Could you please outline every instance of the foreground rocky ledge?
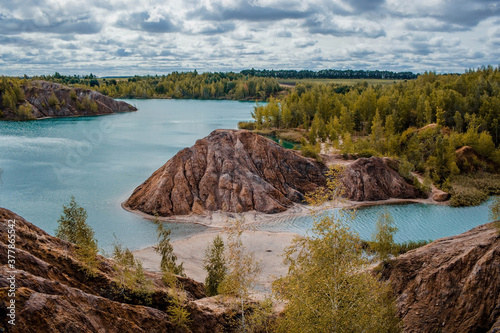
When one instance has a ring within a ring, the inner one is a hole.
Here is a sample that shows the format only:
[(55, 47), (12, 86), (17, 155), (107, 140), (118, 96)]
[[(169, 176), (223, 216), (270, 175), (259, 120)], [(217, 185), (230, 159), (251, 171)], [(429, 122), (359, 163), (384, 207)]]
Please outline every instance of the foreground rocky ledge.
[[(202, 215), (217, 211), (238, 213), (252, 211), (264, 213), (275, 213), (282, 212), (292, 207), (294, 203), (304, 203), (304, 195), (326, 186), (325, 172), (329, 168), (324, 164), (303, 156), (292, 150), (285, 149), (271, 140), (246, 130), (216, 130), (207, 137), (197, 141), (194, 146), (182, 150), (171, 159), (135, 190), (129, 199), (123, 204), (124, 208), (152, 215), (157, 214), (164, 217), (170, 216), (195, 214)], [(356, 201), (367, 201), (384, 200), (392, 198), (405, 199), (421, 198), (425, 196), (398, 174), (391, 166), (391, 159), (372, 157), (359, 159), (347, 165), (342, 178), (346, 190), (345, 194), (348, 199)]]
[(428, 245), (400, 256), (386, 265), (382, 270), (382, 278), (390, 282), (397, 298), (398, 309), (405, 326), (404, 332), (500, 332), (500, 239), (499, 228), (499, 221), (496, 226), (492, 223), (480, 226), (457, 236), (440, 239)]
[[(0, 292), (0, 332), (38, 332), (42, 333), (77, 332), (185, 332), (186, 330), (174, 326), (169, 320), (168, 309), (172, 304), (172, 296), (161, 280), (160, 274), (148, 272), (146, 276), (153, 281), (154, 291), (146, 306), (141, 294), (119, 287), (115, 281), (116, 272), (112, 269), (112, 261), (100, 256), (98, 270), (93, 277), (84, 276), (82, 263), (74, 257), (74, 245), (52, 236), (10, 211), (0, 208)], [(183, 306), (190, 312), (191, 323), (189, 329), (194, 332), (213, 332), (219, 327), (222, 331), (231, 330), (226, 321), (224, 309), (212, 310), (207, 306), (211, 302), (204, 302), (205, 305), (198, 305), (197, 301), (205, 296), (203, 285), (187, 278), (178, 277), (186, 292), (187, 300)], [(8, 237), (8, 220), (15, 220), (15, 286), (15, 326), (8, 324), (10, 299), (9, 292), (11, 282), (9, 278), (12, 270), (7, 264)]]
[[(16, 111), (5, 108), (3, 110), (3, 120), (20, 120), (61, 117), (85, 116), (89, 116), (109, 114), (120, 112), (138, 111), (137, 109), (127, 103), (115, 100), (98, 92), (92, 90), (79, 88), (71, 88), (60, 84), (43, 81), (34, 81), (25, 86), (22, 86), (25, 96), (25, 101), (19, 105)], [(20, 113), (21, 104), (28, 110), (25, 114)]]

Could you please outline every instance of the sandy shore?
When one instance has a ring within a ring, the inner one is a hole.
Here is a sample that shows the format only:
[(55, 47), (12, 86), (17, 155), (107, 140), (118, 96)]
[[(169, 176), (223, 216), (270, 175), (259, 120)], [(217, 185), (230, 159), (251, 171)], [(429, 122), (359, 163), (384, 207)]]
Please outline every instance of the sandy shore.
[[(262, 270), (259, 281), (259, 284), (264, 288), (269, 290), (274, 279), (287, 273), (287, 269), (283, 264), (283, 254), (285, 247), (290, 245), (296, 234), (281, 232), (277, 233), (273, 232), (259, 231), (245, 231), (242, 236), (242, 241), (247, 250), (255, 253), (256, 260), (260, 262)], [(184, 262), (184, 268), (187, 276), (197, 281), (204, 282), (206, 276), (206, 272), (203, 268), (203, 261), (206, 249), (213, 239), (221, 230), (211, 230), (211, 231), (193, 236), (189, 238), (171, 242), (174, 248), (174, 252), (178, 258), (178, 262)], [(153, 246), (134, 252), (134, 256), (138, 259), (142, 261), (145, 269), (153, 271), (160, 271), (160, 256), (155, 252)], [(220, 233), (224, 240), (226, 240), (226, 234)]]

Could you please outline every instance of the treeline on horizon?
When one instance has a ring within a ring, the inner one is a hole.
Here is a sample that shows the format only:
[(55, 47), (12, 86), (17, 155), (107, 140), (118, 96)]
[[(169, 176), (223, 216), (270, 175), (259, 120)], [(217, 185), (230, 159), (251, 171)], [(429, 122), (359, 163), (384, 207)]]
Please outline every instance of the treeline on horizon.
[(257, 70), (253, 69), (242, 70), (240, 73), (248, 76), (265, 77), (285, 79), (392, 79), (401, 80), (416, 79), (418, 75), (411, 72), (397, 72), (373, 70), (346, 70), (326, 69), (317, 71), (307, 70), (265, 70), (267, 69)]
[[(474, 70), (469, 70), (464, 74), (439, 75), (431, 72), (419, 75), (417, 79), (388, 85), (370, 85), (365, 82), (354, 85), (347, 91), (340, 92), (335, 85), (328, 84), (300, 83), (287, 95), (278, 99), (271, 98), (267, 105), (257, 106), (252, 114), (254, 122), (240, 124), (240, 128), (256, 129), (262, 132), (273, 130), (284, 133), (297, 129), (302, 135), (302, 150), (307, 156), (318, 157), (321, 145), (325, 143), (345, 154), (357, 154), (361, 156), (396, 156), (400, 162), (400, 173), (416, 183), (412, 176), (412, 171), (416, 171), (426, 178), (427, 187), (432, 183), (453, 194), (452, 204), (457, 205), (477, 204), (486, 199), (488, 194), (500, 194), (500, 178), (498, 174), (500, 162), (499, 135), (500, 101), (500, 69), (489, 66)], [(464, 150), (462, 156), (456, 150), (465, 146), (473, 147), (475, 154)], [(484, 172), (497, 173), (484, 177)]]

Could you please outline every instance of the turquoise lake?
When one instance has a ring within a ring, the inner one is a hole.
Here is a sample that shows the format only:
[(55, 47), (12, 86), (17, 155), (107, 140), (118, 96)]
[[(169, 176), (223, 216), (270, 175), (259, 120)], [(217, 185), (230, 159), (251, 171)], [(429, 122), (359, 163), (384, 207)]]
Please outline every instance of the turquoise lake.
[[(252, 119), (250, 115), (255, 103), (227, 101), (169, 100), (124, 100), (140, 109), (135, 112), (93, 117), (49, 119), (27, 122), (0, 122), (0, 207), (8, 208), (53, 235), (63, 206), (68, 203), (71, 195), (75, 196), (77, 203), (86, 209), (88, 214), (87, 221), (95, 231), (100, 247), (108, 252), (115, 236), (132, 250), (156, 244), (155, 227), (151, 222), (122, 209), (120, 205), (131, 194), (133, 190), (180, 150), (191, 145), (217, 128), (236, 128), (238, 122)], [(404, 205), (371, 207), (359, 210), (358, 215), (351, 227), (367, 240), (373, 231), (378, 214), (386, 210), (391, 213), (399, 229), (395, 237), (397, 241), (428, 239), (435, 239), (460, 233), (480, 224), (488, 222), (488, 202), (478, 207), (460, 208), (426, 205)], [(259, 225), (258, 229), (274, 231), (290, 231), (303, 234), (310, 228), (312, 221), (308, 216), (275, 220), (271, 223)], [(169, 223), (173, 240), (205, 231), (205, 227), (195, 224)]]

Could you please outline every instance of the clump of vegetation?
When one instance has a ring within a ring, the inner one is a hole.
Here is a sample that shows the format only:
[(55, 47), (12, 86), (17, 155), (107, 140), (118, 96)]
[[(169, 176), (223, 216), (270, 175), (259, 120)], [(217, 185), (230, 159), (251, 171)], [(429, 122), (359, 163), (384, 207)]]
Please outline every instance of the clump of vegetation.
[[(391, 254), (397, 256), (426, 245), (432, 242), (432, 240), (420, 240), (416, 241), (408, 241), (401, 243), (393, 243)], [(374, 246), (374, 242), (370, 241), (361, 240), (361, 248), (368, 253), (376, 253), (376, 246)]]
[(483, 173), (482, 172), (469, 175), (461, 175), (453, 177), (449, 184), (445, 184), (445, 189), (450, 191), (451, 196), (450, 203), (453, 206), (469, 206), (478, 205), (485, 201), (488, 197), (488, 195), (493, 195), (500, 194), (500, 174)]
[(152, 299), (153, 287), (152, 281), (146, 277), (144, 271), (141, 261), (134, 258), (133, 254), (127, 247), (123, 248), (122, 244), (115, 241), (113, 245), (113, 258), (115, 262), (113, 268), (117, 274), (115, 279), (121, 291), (119, 292), (124, 294), (125, 299), (130, 299), (129, 293), (143, 301), (143, 304), (150, 304)]
[(177, 265), (177, 257), (173, 251), (173, 247), (170, 241), (171, 230), (166, 228), (156, 215), (154, 221), (157, 227), (158, 244), (155, 248), (155, 251), (160, 254), (161, 258), (160, 267), (163, 273), (162, 279), (166, 286), (172, 289), (173, 298), (172, 299), (172, 304), (168, 309), (170, 321), (180, 329), (187, 329), (191, 319), (190, 319), (188, 310), (183, 305), (187, 299), (182, 285), (175, 275), (185, 276), (183, 268), (183, 263)]
[(36, 119), (34, 118), (32, 109), (30, 105), (26, 103), (27, 104), (21, 104), (18, 109), (16, 113), (19, 116), (20, 120), (27, 120)]
[(301, 143), (300, 150), (303, 156), (313, 158), (317, 160), (317, 161), (321, 161), (320, 150), (321, 152), (321, 147), (319, 143), (314, 144), (310, 144), (303, 138)]
[[(314, 223), (311, 235), (297, 237), (286, 251), (285, 262), (288, 266), (288, 275), (274, 282), (273, 288), (278, 298), (286, 303), (283, 315), (277, 319), (277, 332), (329, 331), (340, 332), (344, 331), (397, 332), (401, 330), (395, 303), (388, 286), (380, 282), (373, 276), (365, 272), (368, 262), (363, 253), (358, 235), (349, 230), (349, 222), (353, 217), (353, 211), (342, 209), (328, 214), (313, 215)], [(309, 196), (312, 204), (320, 204), (331, 198), (339, 199), (338, 194), (342, 192), (338, 178), (329, 180), (329, 190), (323, 193), (317, 192)], [(331, 174), (338, 175), (338, 171)]]
[(213, 296), (218, 294), (218, 290), (221, 283), (225, 278), (228, 270), (225, 259), (224, 252), (224, 243), (221, 236), (217, 235), (213, 240), (211, 245), (208, 246), (205, 252), (204, 264), (204, 268), (207, 272), (207, 276), (205, 280), (205, 287), (207, 296)]
[(255, 128), (255, 124), (253, 122), (249, 121), (240, 121), (242, 122), (238, 122), (238, 127), (239, 129), (254, 130)]
[(76, 245), (76, 250), (77, 258), (85, 264), (85, 273), (89, 276), (94, 276), (96, 270), (98, 265), (98, 261), (97, 257), (98, 251), (97, 240), (91, 227), (86, 223), (87, 215), (86, 210), (77, 204), (74, 196), (72, 196), (69, 205), (63, 205), (63, 212), (58, 221), (58, 227), (56, 231), (56, 236), (62, 239), (70, 242)]
[(380, 214), (376, 224), (376, 232), (372, 236), (372, 244), (371, 248), (377, 253), (379, 260), (384, 261), (388, 259), (389, 255), (395, 253), (395, 244), (393, 239), (393, 235), (397, 232), (398, 228), (394, 226), (394, 221), (392, 217), (389, 212), (385, 212)]
[(98, 106), (96, 102), (91, 99), (87, 94), (86, 97), (85, 95), (81, 101), (81, 103), (78, 99), (76, 102), (77, 109), (81, 111), (88, 111), (93, 114), (96, 114), (98, 110)]
[(494, 221), (494, 225), (500, 235), (500, 197), (498, 196), (493, 199), (493, 201), (490, 206), (489, 218)]
[(177, 257), (173, 251), (173, 247), (170, 240), (171, 229), (165, 228), (164, 224), (158, 218), (156, 215), (154, 221), (157, 227), (157, 233), (158, 243), (154, 250), (161, 256), (160, 268), (163, 272), (167, 272), (173, 274), (180, 275), (184, 276), (183, 267), (183, 263), (177, 264)]
[(243, 243), (241, 237), (243, 232), (246, 228), (243, 219), (234, 219), (229, 221), (229, 225), (225, 229), (227, 236), (227, 244), (226, 257), (227, 273), (222, 281), (219, 285), (218, 290), (221, 294), (238, 298), (241, 304), (241, 327), (245, 332), (247, 324), (245, 321), (245, 305), (248, 301), (250, 291), (256, 286), (257, 280), (261, 270), (260, 263), (256, 261), (254, 252), (248, 252)]
[(60, 102), (58, 98), (57, 97), (53, 91), (50, 97), (49, 96), (48, 102), (50, 106), (56, 108), (58, 110), (60, 110)]

